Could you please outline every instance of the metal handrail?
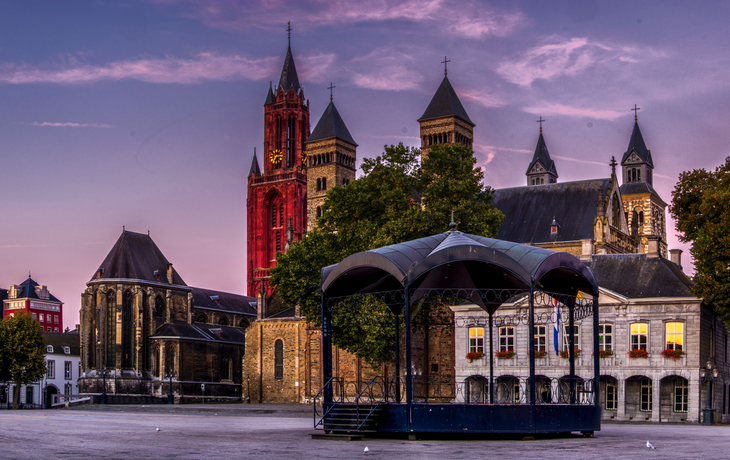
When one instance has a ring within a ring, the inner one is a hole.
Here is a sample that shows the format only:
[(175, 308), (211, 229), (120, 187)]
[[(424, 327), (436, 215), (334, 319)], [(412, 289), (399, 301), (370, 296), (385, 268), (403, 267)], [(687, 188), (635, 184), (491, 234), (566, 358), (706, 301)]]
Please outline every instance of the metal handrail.
[[(355, 398), (356, 406), (356, 419), (358, 422), (358, 430), (366, 423), (370, 416), (374, 413), (387, 397), (386, 384), (382, 376), (374, 376), (371, 380)], [(379, 400), (365, 417), (362, 422), (359, 422), (360, 418), (360, 400), (363, 394), (367, 391), (369, 392), (369, 400), (371, 407), (373, 404), (374, 398), (372, 390), (374, 384), (378, 379), (383, 381), (383, 391), (381, 391), (381, 395)]]
[[(329, 408), (325, 408), (321, 418), (318, 422), (317, 419), (318, 415), (317, 410), (317, 402), (319, 398), (327, 388), (333, 386), (333, 382), (339, 381), (340, 379), (336, 377), (331, 377), (324, 385), (316, 395), (314, 398), (313, 409), (314, 407), (314, 430), (323, 423), (325, 418), (329, 413), (335, 406), (335, 404), (330, 404)], [(340, 385), (341, 389), (344, 386)], [(323, 406), (324, 408), (324, 401)]]

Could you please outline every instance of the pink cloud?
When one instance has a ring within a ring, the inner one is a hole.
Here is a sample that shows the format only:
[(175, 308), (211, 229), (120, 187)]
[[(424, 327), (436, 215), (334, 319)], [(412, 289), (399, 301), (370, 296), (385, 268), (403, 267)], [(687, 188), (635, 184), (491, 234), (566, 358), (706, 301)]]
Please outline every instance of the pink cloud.
[(28, 126), (49, 127), (81, 127), (104, 128), (111, 128), (114, 126), (106, 124), (87, 123), (61, 122), (33, 122), (29, 123), (23, 123)]
[(546, 103), (542, 105), (527, 107), (523, 109), (526, 112), (538, 115), (559, 115), (577, 117), (585, 117), (597, 119), (613, 120), (621, 116), (625, 116), (625, 111), (621, 111), (606, 109), (591, 109), (572, 107), (562, 104)]
[(598, 65), (635, 64), (639, 62), (666, 56), (664, 52), (648, 48), (641, 48), (633, 46), (619, 46), (591, 41), (587, 38), (577, 38), (563, 39), (552, 37), (547, 43), (527, 50), (523, 55), (503, 62), (497, 67), (497, 73), (510, 82), (522, 86), (530, 86), (532, 82), (538, 79), (550, 80), (561, 76), (574, 76)]
[(360, 87), (377, 90), (392, 90), (397, 91), (418, 89), (423, 77), (413, 72), (412, 65), (415, 61), (412, 53), (402, 52), (391, 47), (381, 47), (366, 55), (352, 59), (347, 66), (352, 82)]
[(461, 99), (470, 100), (484, 107), (490, 108), (493, 107), (501, 107), (506, 105), (506, 102), (500, 97), (493, 94), (485, 94), (483, 91), (477, 92), (469, 90), (465, 90), (460, 88), (457, 91)]
[(404, 21), (433, 25), (436, 32), (475, 38), (487, 36), (506, 36), (521, 27), (527, 21), (520, 11), (497, 11), (475, 1), (461, 1), (456, 9), (454, 3), (443, 0), (379, 0), (368, 2), (356, 0), (340, 0), (330, 1), (318, 0), (287, 3), (280, 1), (252, 1), (232, 2), (228, 0), (152, 0), (161, 5), (186, 5), (190, 7), (181, 14), (186, 17), (201, 21), (210, 27), (239, 30), (257, 27), (272, 29), (280, 26), (283, 34), (281, 11), (285, 6), (289, 17), (296, 19), (294, 27), (309, 30), (324, 26), (381, 21)]
[(0, 83), (11, 84), (49, 83), (68, 84), (79, 84), (110, 80), (134, 79), (152, 83), (166, 83), (193, 84), (208, 80), (231, 80), (240, 79), (259, 80), (269, 77), (277, 72), (277, 67), (280, 63), (281, 57), (249, 58), (238, 55), (223, 55), (207, 52), (188, 59), (170, 57), (160, 58), (147, 58), (119, 61), (103, 65), (82, 64), (77, 62), (60, 66), (62, 68), (38, 68), (27, 65), (10, 65), (0, 66)]

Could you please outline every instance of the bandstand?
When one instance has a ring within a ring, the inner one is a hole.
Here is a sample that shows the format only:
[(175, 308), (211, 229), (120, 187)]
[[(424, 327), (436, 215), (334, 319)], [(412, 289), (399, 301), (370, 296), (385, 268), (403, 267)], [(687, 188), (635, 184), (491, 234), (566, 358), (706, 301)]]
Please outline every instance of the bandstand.
[[(589, 434), (600, 429), (598, 327), (598, 287), (593, 273), (575, 256), (542, 248), (461, 233), (452, 224), (452, 229), (445, 233), (354, 254), (335, 265), (323, 268), (321, 278), (322, 310), (322, 339), (321, 362), (324, 385), (315, 401), (315, 428), (331, 432), (403, 433), (482, 434), (512, 433), (523, 434), (579, 432)], [(421, 301), (433, 299), (454, 299), (475, 304), (488, 312), (489, 346), (489, 377), (479, 382), (452, 382), (448, 397), (431, 398), (429, 377), (414, 374), (411, 346), (412, 306)], [(332, 313), (339, 306), (356, 304), (375, 302), (387, 305), (392, 313), (395, 368), (400, 370), (395, 377), (380, 376), (353, 388), (341, 379), (332, 377)], [(529, 377), (506, 381), (493, 378), (493, 332), (495, 315), (502, 304), (518, 300), (527, 303), (525, 317), (515, 321), (529, 328)], [(556, 313), (562, 309), (568, 316), (565, 321), (569, 326), (569, 375), (554, 381), (536, 375), (533, 330), (538, 307), (553, 307)], [(581, 379), (575, 376), (574, 320), (590, 316), (593, 324), (593, 379)]]

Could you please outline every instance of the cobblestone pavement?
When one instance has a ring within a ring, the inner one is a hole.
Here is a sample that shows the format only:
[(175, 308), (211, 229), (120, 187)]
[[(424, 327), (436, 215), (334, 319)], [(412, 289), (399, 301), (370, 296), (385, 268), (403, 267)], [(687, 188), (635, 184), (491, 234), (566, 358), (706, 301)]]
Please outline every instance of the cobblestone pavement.
[[(140, 406), (89, 406), (71, 409), (7, 411), (0, 409), (0, 459), (69, 459), (92, 458), (174, 459), (307, 458), (336, 458), (341, 460), (360, 457), (375, 458), (451, 459), (455, 458), (546, 459), (626, 459), (675, 458), (682, 459), (730, 457), (730, 426), (703, 427), (698, 425), (646, 424), (605, 424), (594, 438), (571, 437), (533, 440), (433, 440), (370, 439), (350, 442), (312, 439), (312, 406), (286, 405), (243, 405)], [(652, 451), (645, 446), (647, 439), (657, 448)]]

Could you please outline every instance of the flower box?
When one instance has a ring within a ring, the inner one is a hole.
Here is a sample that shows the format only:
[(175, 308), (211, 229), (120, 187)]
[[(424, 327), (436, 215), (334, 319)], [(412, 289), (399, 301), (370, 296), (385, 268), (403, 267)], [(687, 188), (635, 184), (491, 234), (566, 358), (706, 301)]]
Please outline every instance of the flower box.
[(662, 353), (662, 354), (665, 358), (677, 360), (684, 356), (684, 352), (681, 350), (669, 349), (665, 349)]
[(481, 351), (474, 351), (467, 353), (466, 357), (469, 361), (471, 363), (476, 360), (481, 359), (484, 355), (485, 354)]
[(605, 358), (612, 357), (613, 355), (613, 351), (609, 349), (604, 349), (606, 350), (600, 350), (599, 353), (599, 357), (601, 358)]
[(537, 350), (533, 353), (535, 354), (535, 359), (539, 359), (545, 357), (547, 353), (545, 350)]
[(629, 357), (633, 359), (640, 358), (648, 358), (648, 352), (644, 349), (640, 349), (636, 348), (631, 350), (628, 353)]
[(494, 356), (498, 359), (510, 359), (514, 357), (516, 353), (512, 350), (508, 350), (504, 351), (497, 351)]
[[(562, 350), (564, 351), (560, 351), (560, 357), (563, 358), (569, 358), (569, 350)], [(574, 356), (577, 357), (580, 355), (581, 351), (580, 349), (575, 349)]]

